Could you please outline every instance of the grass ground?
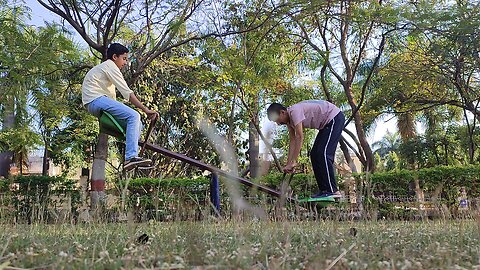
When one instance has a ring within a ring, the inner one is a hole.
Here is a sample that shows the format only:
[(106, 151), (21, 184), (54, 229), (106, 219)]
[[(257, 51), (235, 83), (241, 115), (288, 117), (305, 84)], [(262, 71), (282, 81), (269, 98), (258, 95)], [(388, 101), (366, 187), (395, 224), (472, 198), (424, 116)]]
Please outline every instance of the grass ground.
[[(133, 269), (137, 268), (162, 269), (326, 269), (333, 264), (333, 269), (480, 269), (480, 222), (472, 220), (420, 222), (321, 222), (235, 222), (231, 221), (209, 222), (187, 222), (128, 224), (38, 225), (0, 225), (0, 269), (34, 268), (39, 269)], [(150, 237), (145, 245), (138, 242), (138, 237), (144, 233)]]

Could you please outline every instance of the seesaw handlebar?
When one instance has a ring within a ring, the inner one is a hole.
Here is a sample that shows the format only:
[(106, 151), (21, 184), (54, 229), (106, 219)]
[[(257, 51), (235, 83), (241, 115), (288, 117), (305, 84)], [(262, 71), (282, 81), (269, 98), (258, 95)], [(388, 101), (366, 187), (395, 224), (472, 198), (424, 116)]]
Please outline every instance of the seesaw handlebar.
[(139, 156), (142, 156), (145, 150), (145, 147), (148, 142), (150, 136), (159, 117), (158, 113), (156, 114), (154, 114), (154, 116), (150, 121), (150, 123), (143, 143), (141, 149), (139, 153)]

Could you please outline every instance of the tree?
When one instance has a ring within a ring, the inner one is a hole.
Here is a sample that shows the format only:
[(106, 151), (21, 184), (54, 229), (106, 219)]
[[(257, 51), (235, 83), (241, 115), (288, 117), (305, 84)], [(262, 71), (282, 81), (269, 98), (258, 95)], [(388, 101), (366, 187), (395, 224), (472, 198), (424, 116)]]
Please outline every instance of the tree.
[[(428, 144), (438, 144), (442, 141), (447, 143), (443, 135), (447, 129), (448, 123), (452, 120), (459, 122), (462, 118), (467, 128), (468, 148), (468, 159), (470, 163), (474, 163), (476, 144), (474, 135), (478, 113), (478, 34), (476, 30), (480, 24), (478, 13), (478, 6), (467, 1), (443, 2), (431, 2), (423, 1), (411, 6), (411, 10), (402, 15), (410, 26), (398, 32), (398, 37), (393, 40), (395, 44), (391, 47), (392, 53), (380, 72), (382, 80), (379, 86), (382, 90), (384, 103), (387, 109), (399, 116), (399, 124), (403, 123), (404, 138), (415, 136), (414, 131), (415, 119), (421, 119), (427, 127), (426, 138)], [(448, 162), (445, 158), (440, 162), (440, 154), (446, 151), (437, 152), (437, 148), (432, 148), (438, 164)]]
[[(298, 28), (293, 34), (299, 37), (301, 41), (318, 54), (322, 62), (322, 67), (320, 71), (322, 85), (326, 99), (332, 101), (330, 91), (326, 82), (327, 70), (339, 82), (343, 90), (347, 103), (352, 111), (347, 123), (353, 120), (355, 125), (359, 158), (362, 162), (366, 171), (374, 171), (374, 156), (370, 146), (366, 139), (364, 124), (364, 117), (360, 108), (364, 105), (366, 93), (373, 77), (376, 73), (389, 34), (396, 29), (397, 13), (392, 6), (383, 4), (382, 1), (350, 1), (306, 2), (298, 1), (298, 7), (302, 12), (289, 16)], [(361, 76), (360, 67), (370, 60), (372, 64), (367, 72), (362, 72), (365, 76)]]
[[(479, 6), (466, 1), (456, 1), (443, 4), (445, 8), (439, 9), (435, 3), (425, 3), (417, 8), (410, 19), (415, 22), (415, 27), (409, 31), (409, 35), (416, 45), (420, 49), (424, 71), (418, 74), (428, 74), (432, 78), (436, 78), (440, 85), (431, 92), (422, 91), (414, 98), (408, 95), (405, 103), (416, 104), (419, 110), (448, 105), (456, 107), (463, 110), (464, 120), (467, 124), (470, 141), (469, 146), (469, 160), (473, 163), (475, 151), (474, 133), (476, 120), (479, 114), (478, 107), (479, 94), (478, 87), (478, 59), (478, 34), (476, 30), (480, 24)], [(471, 113), (474, 117), (469, 117), (467, 113)]]
[[(89, 46), (98, 54), (98, 58), (105, 60), (107, 47), (113, 40), (124, 41), (124, 43), (132, 44), (136, 50), (132, 52), (132, 63), (126, 80), (131, 86), (137, 81), (139, 77), (153, 61), (173, 49), (189, 42), (202, 39), (211, 36), (226, 36), (237, 33), (222, 25), (213, 25), (213, 31), (208, 27), (196, 25), (195, 16), (206, 18), (212, 16), (215, 20), (219, 18), (219, 14), (215, 14), (217, 3), (204, 0), (196, 1), (173, 1), (161, 4), (157, 1), (145, 1), (140, 4), (133, 0), (123, 1), (115, 0), (108, 3), (102, 2), (92, 2), (56, 0), (37, 0), (41, 5), (64, 19), (76, 30)], [(107, 136), (101, 133), (96, 149), (94, 163), (92, 167), (92, 181), (105, 182), (105, 162), (107, 154)], [(275, 13), (276, 7), (271, 10), (267, 11), (266, 19), (259, 19), (252, 23), (246, 31), (256, 28)], [(133, 8), (139, 8), (146, 12), (136, 12)], [(196, 26), (189, 30), (190, 25)], [(265, 10), (259, 9), (259, 14)], [(204, 34), (200, 29), (206, 29)], [(200, 10), (205, 12), (199, 15)]]
[(374, 152), (374, 153), (378, 153), (382, 158), (385, 157), (388, 153), (397, 151), (398, 148), (400, 144), (400, 138), (399, 134), (395, 132), (393, 133), (387, 131), (383, 138), (379, 141), (373, 143), (371, 147), (376, 148)]
[[(185, 45), (170, 52), (168, 58), (154, 61), (137, 80), (138, 91), (144, 99), (147, 106), (161, 112), (157, 126), (150, 139), (153, 143), (164, 146), (173, 151), (182, 153), (192, 158), (201, 160), (207, 163), (219, 164), (219, 158), (214, 149), (205, 138), (197, 127), (197, 120), (207, 116), (209, 120), (214, 123), (221, 134), (226, 134), (229, 109), (225, 104), (225, 96), (222, 76), (217, 73), (201, 55), (197, 55), (195, 50), (202, 45), (194, 43)], [(152, 177), (184, 176), (198, 173), (198, 169), (159, 155), (154, 154), (150, 157), (155, 162), (155, 168), (148, 173)]]
[[(28, 111), (28, 98), (29, 90), (34, 83), (34, 75), (37, 69), (36, 59), (39, 55), (35, 53), (38, 49), (35, 45), (35, 28), (26, 25), (25, 22), (28, 16), (28, 11), (24, 6), (10, 5), (8, 1), (2, 1), (0, 11), (0, 46), (2, 46), (0, 53), (0, 107), (2, 115), (2, 137), (6, 152), (2, 152), (0, 164), (0, 175), (7, 176), (10, 165), (14, 158), (22, 171), (27, 158), (27, 151), (37, 144), (37, 137), (33, 135), (30, 128), (31, 120)], [(17, 141), (15, 134), (20, 137)], [(16, 133), (21, 130), (24, 133)], [(24, 136), (28, 134), (33, 136)]]
[[(479, 5), (467, 1), (458, 1), (447, 4), (445, 11), (437, 9), (427, 10), (431, 15), (430, 19), (420, 21), (418, 29), (431, 29), (424, 32), (429, 41), (429, 49), (427, 52), (430, 57), (430, 64), (435, 67), (444, 79), (450, 85), (452, 94), (441, 98), (428, 101), (424, 100), (426, 104), (449, 104), (461, 108), (464, 112), (464, 119), (467, 125), (470, 143), (469, 144), (469, 159), (472, 164), (475, 153), (475, 144), (473, 135), (475, 132), (476, 120), (480, 113), (478, 105), (480, 96), (478, 83), (479, 79), (479, 67), (480, 59), (478, 54), (479, 40), (479, 34), (476, 30), (480, 26)], [(472, 123), (466, 113), (469, 112), (473, 114)], [(431, 39), (432, 35), (436, 38)]]
[[(75, 86), (79, 81), (75, 73), (79, 71), (81, 55), (81, 50), (76, 48), (66, 32), (60, 26), (53, 24), (48, 24), (47, 26), (38, 28), (37, 31), (33, 32), (32, 45), (37, 48), (36, 53), (35, 60), (37, 67), (32, 76), (33, 83), (29, 92), (31, 107), (34, 111), (34, 115), (43, 141), (44, 150), (42, 174), (47, 176), (50, 157), (50, 153), (54, 150), (52, 146), (55, 137), (62, 128), (68, 127), (67, 118), (80, 106), (68, 106), (68, 101), (72, 96), (68, 94), (72, 92), (77, 92), (73, 97), (78, 97), (78, 90)], [(54, 161), (60, 161), (60, 153), (56, 152)], [(85, 117), (73, 120), (76, 121), (85, 121)], [(77, 138), (80, 138), (80, 133)]]
[[(59, 151), (52, 148), (57, 134), (68, 127), (70, 121), (83, 121), (85, 117), (80, 118), (68, 119), (68, 115), (74, 115), (73, 111), (82, 107), (80, 105), (68, 106), (68, 100), (78, 99), (78, 74), (83, 69), (84, 64), (79, 65), (79, 61), (82, 54), (73, 44), (64, 28), (54, 24), (48, 24), (44, 27), (37, 28), (23, 23), (29, 15), (28, 7), (14, 4), (5, 8), (2, 23), (0, 39), (3, 45), (2, 55), (3, 75), (0, 79), (0, 91), (2, 91), (0, 106), (3, 110), (4, 117), (11, 120), (3, 122), (3, 128), (6, 133), (4, 139), (9, 138), (16, 141), (4, 143), (8, 145), (16, 144), (21, 141), (25, 147), (21, 156), (18, 154), (14, 156), (27, 158), (28, 150), (41, 145), (38, 140), (39, 133), (43, 141), (44, 155), (42, 174), (47, 174), (48, 161), (50, 153), (54, 151), (51, 161), (60, 162), (65, 159), (66, 151), (73, 148), (74, 140), (81, 137), (81, 132), (77, 132), (76, 138), (69, 136), (70, 144)], [(21, 131), (18, 141), (11, 133)], [(16, 130), (9, 132), (9, 127)], [(83, 155), (76, 152), (76, 156)], [(83, 133), (88, 129), (82, 129)]]
[(32, 150), (37, 148), (41, 141), (40, 136), (31, 130), (28, 125), (20, 127), (16, 126), (15, 128), (11, 128), (4, 131), (0, 132), (0, 143), (1, 147), (0, 150), (5, 151), (11, 151), (13, 154), (12, 162), (19, 168), (21, 176), (24, 172), (23, 169), (28, 167), (28, 153)]
[[(260, 177), (259, 139), (265, 140), (260, 128), (260, 112), (268, 101), (278, 99), (279, 95), (285, 94), (287, 90), (291, 88), (290, 83), (296, 71), (294, 67), (300, 54), (300, 49), (289, 38), (285, 28), (280, 25), (281, 18), (273, 18), (254, 31), (244, 32), (255, 18), (254, 8), (249, 6), (247, 10), (233, 8), (229, 17), (229, 22), (237, 32), (241, 32), (241, 34), (231, 37), (209, 41), (205, 49), (205, 55), (210, 62), (219, 68), (221, 76), (225, 78), (224, 87), (224, 96), (229, 102), (230, 113), (229, 117), (229, 127), (226, 135), (232, 145), (242, 136), (233, 136), (241, 132), (237, 123), (249, 130), (248, 149), (249, 171), (252, 178)], [(278, 162), (274, 153), (273, 155), (278, 167)]]

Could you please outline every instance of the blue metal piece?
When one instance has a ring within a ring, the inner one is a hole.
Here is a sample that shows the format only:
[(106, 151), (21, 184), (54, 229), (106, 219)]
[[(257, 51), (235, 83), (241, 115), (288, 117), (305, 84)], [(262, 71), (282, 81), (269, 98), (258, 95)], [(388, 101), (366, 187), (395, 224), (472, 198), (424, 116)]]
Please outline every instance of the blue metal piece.
[(211, 174), (210, 187), (210, 200), (215, 209), (217, 215), (220, 215), (220, 197), (219, 182), (218, 175), (214, 173)]

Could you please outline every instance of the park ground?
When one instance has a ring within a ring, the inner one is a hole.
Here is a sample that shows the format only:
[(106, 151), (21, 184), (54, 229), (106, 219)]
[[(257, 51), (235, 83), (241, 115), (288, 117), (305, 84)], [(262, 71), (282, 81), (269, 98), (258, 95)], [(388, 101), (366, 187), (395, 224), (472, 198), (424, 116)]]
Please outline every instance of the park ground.
[(480, 219), (462, 220), (412, 221), (407, 222), (393, 221), (364, 222), (312, 221), (298, 222), (232, 221), (174, 222), (124, 223), (97, 223), (70, 225), (21, 224), (15, 225), (0, 225), (0, 269), (178, 269), (330, 269), (406, 269), (480, 269)]

